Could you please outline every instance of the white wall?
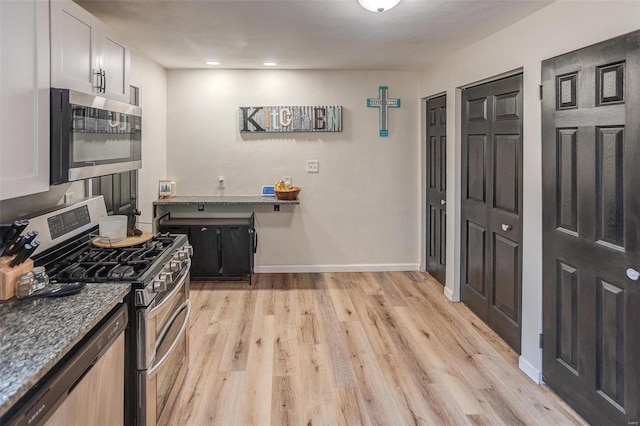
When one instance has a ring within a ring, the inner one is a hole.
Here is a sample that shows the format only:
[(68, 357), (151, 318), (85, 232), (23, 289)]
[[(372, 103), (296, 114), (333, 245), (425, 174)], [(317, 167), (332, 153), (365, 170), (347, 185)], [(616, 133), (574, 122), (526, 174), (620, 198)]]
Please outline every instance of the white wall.
[(167, 93), (167, 71), (158, 64), (136, 51), (132, 51), (131, 64), (131, 84), (140, 87), (140, 105), (143, 111), (142, 130), (142, 152), (143, 166), (139, 173), (139, 194), (138, 207), (142, 213), (138, 220), (138, 227), (143, 230), (151, 231), (153, 213), (152, 202), (158, 198), (158, 181), (166, 177), (167, 152), (166, 147)]
[[(217, 176), (226, 176), (224, 195), (258, 195), (262, 184), (271, 184), (285, 176), (292, 176), (293, 184), (301, 187), (300, 206), (285, 206), (279, 213), (267, 208), (258, 209), (259, 247), (256, 257), (256, 271), (328, 271), (395, 269), (416, 270), (419, 266), (420, 248), (419, 221), (420, 159), (418, 73), (385, 72), (250, 70), (170, 70), (168, 76), (167, 159), (167, 177), (177, 182), (178, 195), (218, 195)], [(239, 134), (238, 111), (240, 106), (275, 106), (280, 105), (343, 105), (343, 133)], [(387, 138), (378, 137), (378, 109), (366, 108), (366, 98), (377, 97), (380, 85), (389, 86), (389, 97), (401, 98), (401, 108), (389, 110), (390, 134)], [(319, 160), (319, 174), (306, 174), (306, 162), (310, 159)]]
[(420, 78), (420, 96), (425, 97), (447, 91), (448, 115), (447, 181), (453, 183), (447, 189), (448, 211), (447, 235), (452, 236), (447, 247), (447, 287), (444, 292), (454, 300), (459, 299), (460, 283), (460, 215), (459, 206), (461, 182), (460, 101), (460, 87), (520, 68), (524, 74), (524, 127), (523, 152), (524, 156), (523, 243), (523, 295), (521, 368), (536, 381), (540, 380), (541, 352), (538, 348), (538, 335), (542, 329), (542, 205), (541, 182), (541, 111), (538, 93), (542, 60), (590, 45), (640, 28), (640, 1), (558, 1), (494, 35), (457, 52), (422, 74)]

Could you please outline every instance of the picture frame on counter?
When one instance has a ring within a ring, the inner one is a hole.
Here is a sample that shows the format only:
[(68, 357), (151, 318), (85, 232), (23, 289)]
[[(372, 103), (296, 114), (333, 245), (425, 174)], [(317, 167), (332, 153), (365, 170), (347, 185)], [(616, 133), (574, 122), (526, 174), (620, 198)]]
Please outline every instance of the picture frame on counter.
[(165, 198), (170, 197), (172, 196), (171, 185), (172, 182), (169, 180), (160, 180), (159, 183), (159, 198)]

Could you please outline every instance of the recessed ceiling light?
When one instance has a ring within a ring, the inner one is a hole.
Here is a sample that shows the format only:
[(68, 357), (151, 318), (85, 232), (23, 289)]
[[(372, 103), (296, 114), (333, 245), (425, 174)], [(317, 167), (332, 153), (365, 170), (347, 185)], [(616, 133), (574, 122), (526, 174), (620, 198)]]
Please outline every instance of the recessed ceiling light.
[(220, 65), (220, 62), (216, 61), (206, 61), (206, 64), (209, 65)]
[(266, 66), (277, 66), (277, 63), (275, 62), (264, 62), (263, 64)]

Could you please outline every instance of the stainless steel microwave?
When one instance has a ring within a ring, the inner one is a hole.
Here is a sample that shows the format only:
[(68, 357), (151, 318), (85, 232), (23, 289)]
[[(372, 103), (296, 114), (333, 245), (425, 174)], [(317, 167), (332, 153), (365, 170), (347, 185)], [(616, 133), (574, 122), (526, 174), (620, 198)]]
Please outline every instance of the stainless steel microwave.
[(142, 167), (141, 154), (142, 109), (140, 107), (109, 99), (68, 89), (51, 88), (51, 156), (50, 181), (52, 185), (138, 169)]

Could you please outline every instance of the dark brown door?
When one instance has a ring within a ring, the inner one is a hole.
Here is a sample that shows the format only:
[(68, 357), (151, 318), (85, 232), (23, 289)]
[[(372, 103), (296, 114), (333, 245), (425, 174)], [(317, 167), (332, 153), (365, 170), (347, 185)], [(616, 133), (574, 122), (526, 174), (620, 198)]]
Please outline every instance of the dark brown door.
[(462, 153), (462, 195), (461, 296), (463, 302), (519, 353), (521, 344), (521, 311), (522, 219), (522, 75), (517, 75), (463, 90)]
[(638, 425), (640, 397), (640, 282), (635, 271), (640, 269), (640, 31), (545, 61), (542, 65), (543, 97), (543, 291), (544, 321), (543, 377), (546, 383), (592, 424)]
[(427, 149), (427, 190), (426, 194), (427, 212), (427, 263), (426, 270), (432, 275), (443, 285), (445, 285), (446, 249), (446, 95), (427, 100), (427, 139), (426, 143)]
[[(92, 179), (92, 190), (93, 194), (104, 196), (106, 206), (108, 214), (117, 214), (132, 215), (137, 208), (137, 180), (138, 178), (137, 171), (131, 171), (108, 175)], [(128, 225), (133, 226), (133, 224)]]

